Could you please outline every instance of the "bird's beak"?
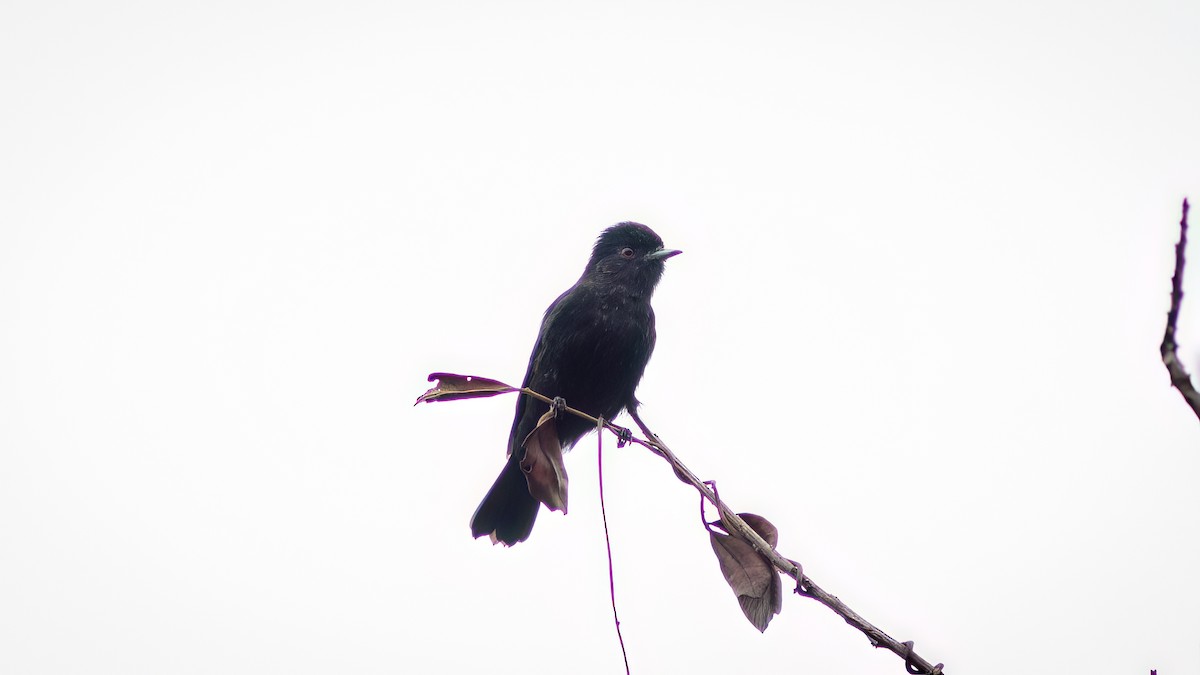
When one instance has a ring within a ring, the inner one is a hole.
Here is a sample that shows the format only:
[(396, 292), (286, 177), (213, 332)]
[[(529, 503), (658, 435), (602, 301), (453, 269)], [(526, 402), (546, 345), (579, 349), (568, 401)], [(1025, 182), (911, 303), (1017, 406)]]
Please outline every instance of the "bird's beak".
[(670, 249), (660, 248), (646, 255), (646, 259), (653, 260), (663, 260), (682, 253), (682, 251)]

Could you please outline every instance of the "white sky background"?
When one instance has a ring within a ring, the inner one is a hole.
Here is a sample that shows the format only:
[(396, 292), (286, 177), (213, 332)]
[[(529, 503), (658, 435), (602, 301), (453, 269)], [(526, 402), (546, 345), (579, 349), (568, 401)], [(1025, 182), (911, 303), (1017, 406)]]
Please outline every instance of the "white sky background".
[[(642, 220), (678, 249), (655, 298), (660, 341), (639, 393), (647, 421), (737, 509), (767, 515), (781, 530), (780, 550), (872, 622), (954, 673), (1200, 673), (1200, 424), (1172, 388), (1158, 358), (1181, 198), (1200, 199), (1200, 3), (1126, 2), (643, 4), (381, 3), (355, 6), (284, 3), (6, 3), (0, 13), (0, 672), (11, 673), (620, 673), (597, 504), (594, 438), (570, 454), (571, 515), (542, 513), (531, 540), (509, 550), (471, 539), (466, 521), (503, 463), (512, 397), (412, 407), (430, 371), (451, 370), (519, 382), (544, 307), (578, 277), (598, 231), (620, 220)], [(793, 596), (763, 636), (743, 619), (698, 522), (697, 497), (657, 457), (607, 441), (605, 474), (622, 624), (634, 673), (769, 672), (903, 673), (903, 665), (815, 602)], [(1183, 357), (1200, 362), (1200, 245), (1183, 319)]]

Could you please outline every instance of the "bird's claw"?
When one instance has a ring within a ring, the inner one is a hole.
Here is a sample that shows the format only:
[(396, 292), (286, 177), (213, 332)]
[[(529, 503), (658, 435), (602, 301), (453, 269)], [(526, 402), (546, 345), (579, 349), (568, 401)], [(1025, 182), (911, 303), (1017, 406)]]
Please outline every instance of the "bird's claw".
[(561, 413), (565, 411), (568, 406), (566, 400), (562, 397), (555, 396), (549, 405), (555, 419), (559, 417)]
[(633, 435), (630, 429), (623, 427), (616, 427), (617, 447), (621, 448), (633, 441)]

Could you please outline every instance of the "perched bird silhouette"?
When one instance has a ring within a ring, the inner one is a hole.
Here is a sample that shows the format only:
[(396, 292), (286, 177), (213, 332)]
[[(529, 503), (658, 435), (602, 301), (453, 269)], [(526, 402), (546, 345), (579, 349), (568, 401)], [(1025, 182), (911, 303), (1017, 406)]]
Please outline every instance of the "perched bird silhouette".
[[(580, 279), (549, 306), (543, 319), (522, 385), (547, 396), (563, 398), (570, 407), (611, 421), (623, 410), (635, 411), (638, 402), (634, 395), (656, 343), (655, 317), (649, 300), (664, 271), (664, 260), (681, 252), (664, 248), (661, 238), (647, 226), (625, 221), (602, 231)], [(529, 538), (539, 510), (539, 498), (534, 496), (536, 463), (546, 464), (533, 439), (525, 443), (551, 406), (521, 394), (518, 398), (508, 445), (508, 458), (505, 466), (470, 520), (473, 537), (490, 536), (493, 542), (514, 545)], [(552, 448), (561, 467), (561, 452), (596, 427), (585, 419), (563, 413), (553, 421), (558, 447)], [(566, 511), (565, 472), (560, 499), (541, 497), (551, 509)]]

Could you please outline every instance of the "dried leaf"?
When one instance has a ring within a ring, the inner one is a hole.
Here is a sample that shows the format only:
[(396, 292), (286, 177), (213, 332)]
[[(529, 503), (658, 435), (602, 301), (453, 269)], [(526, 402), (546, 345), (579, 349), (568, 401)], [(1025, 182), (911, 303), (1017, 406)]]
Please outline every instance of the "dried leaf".
[[(753, 546), (736, 536), (710, 531), (710, 540), (724, 576), (737, 597), (741, 608), (746, 617), (760, 632), (765, 631), (771, 620), (782, 609), (782, 584), (777, 571), (765, 557), (754, 550)], [(737, 514), (773, 547), (778, 543), (778, 531), (768, 520), (754, 514)], [(724, 529), (729, 530), (720, 523), (714, 523)]]
[(417, 399), (414, 405), (424, 402), (433, 402), (472, 398), (487, 397), (519, 390), (519, 389), (498, 381), (482, 377), (447, 373), (433, 373), (428, 376), (429, 381), (438, 380), (437, 385), (426, 392)]
[(739, 604), (746, 618), (761, 632), (765, 631), (773, 617), (781, 612), (782, 604), (782, 584), (779, 574), (773, 573), (771, 577), (771, 585), (766, 595), (758, 598), (744, 595), (738, 597)]
[[(746, 524), (769, 544), (774, 549), (778, 543), (778, 529), (768, 520), (764, 517), (750, 513), (739, 513), (738, 515)], [(715, 521), (709, 524), (720, 528), (727, 533), (733, 533), (733, 529), (722, 520), (720, 521)]]
[(541, 417), (536, 428), (524, 440), (525, 455), (519, 465), (525, 474), (529, 491), (532, 496), (552, 510), (567, 513), (567, 489), (568, 481), (560, 442), (557, 433), (554, 414), (553, 409)]
[(736, 595), (747, 595), (759, 597), (765, 594), (769, 587), (769, 575), (764, 573), (770, 570), (764, 559), (747, 543), (735, 537), (713, 531), (711, 538), (712, 545), (720, 563), (723, 574)]
[(760, 536), (774, 549), (778, 544), (778, 529), (769, 521), (765, 518), (756, 514), (748, 513), (739, 513), (738, 515)]

